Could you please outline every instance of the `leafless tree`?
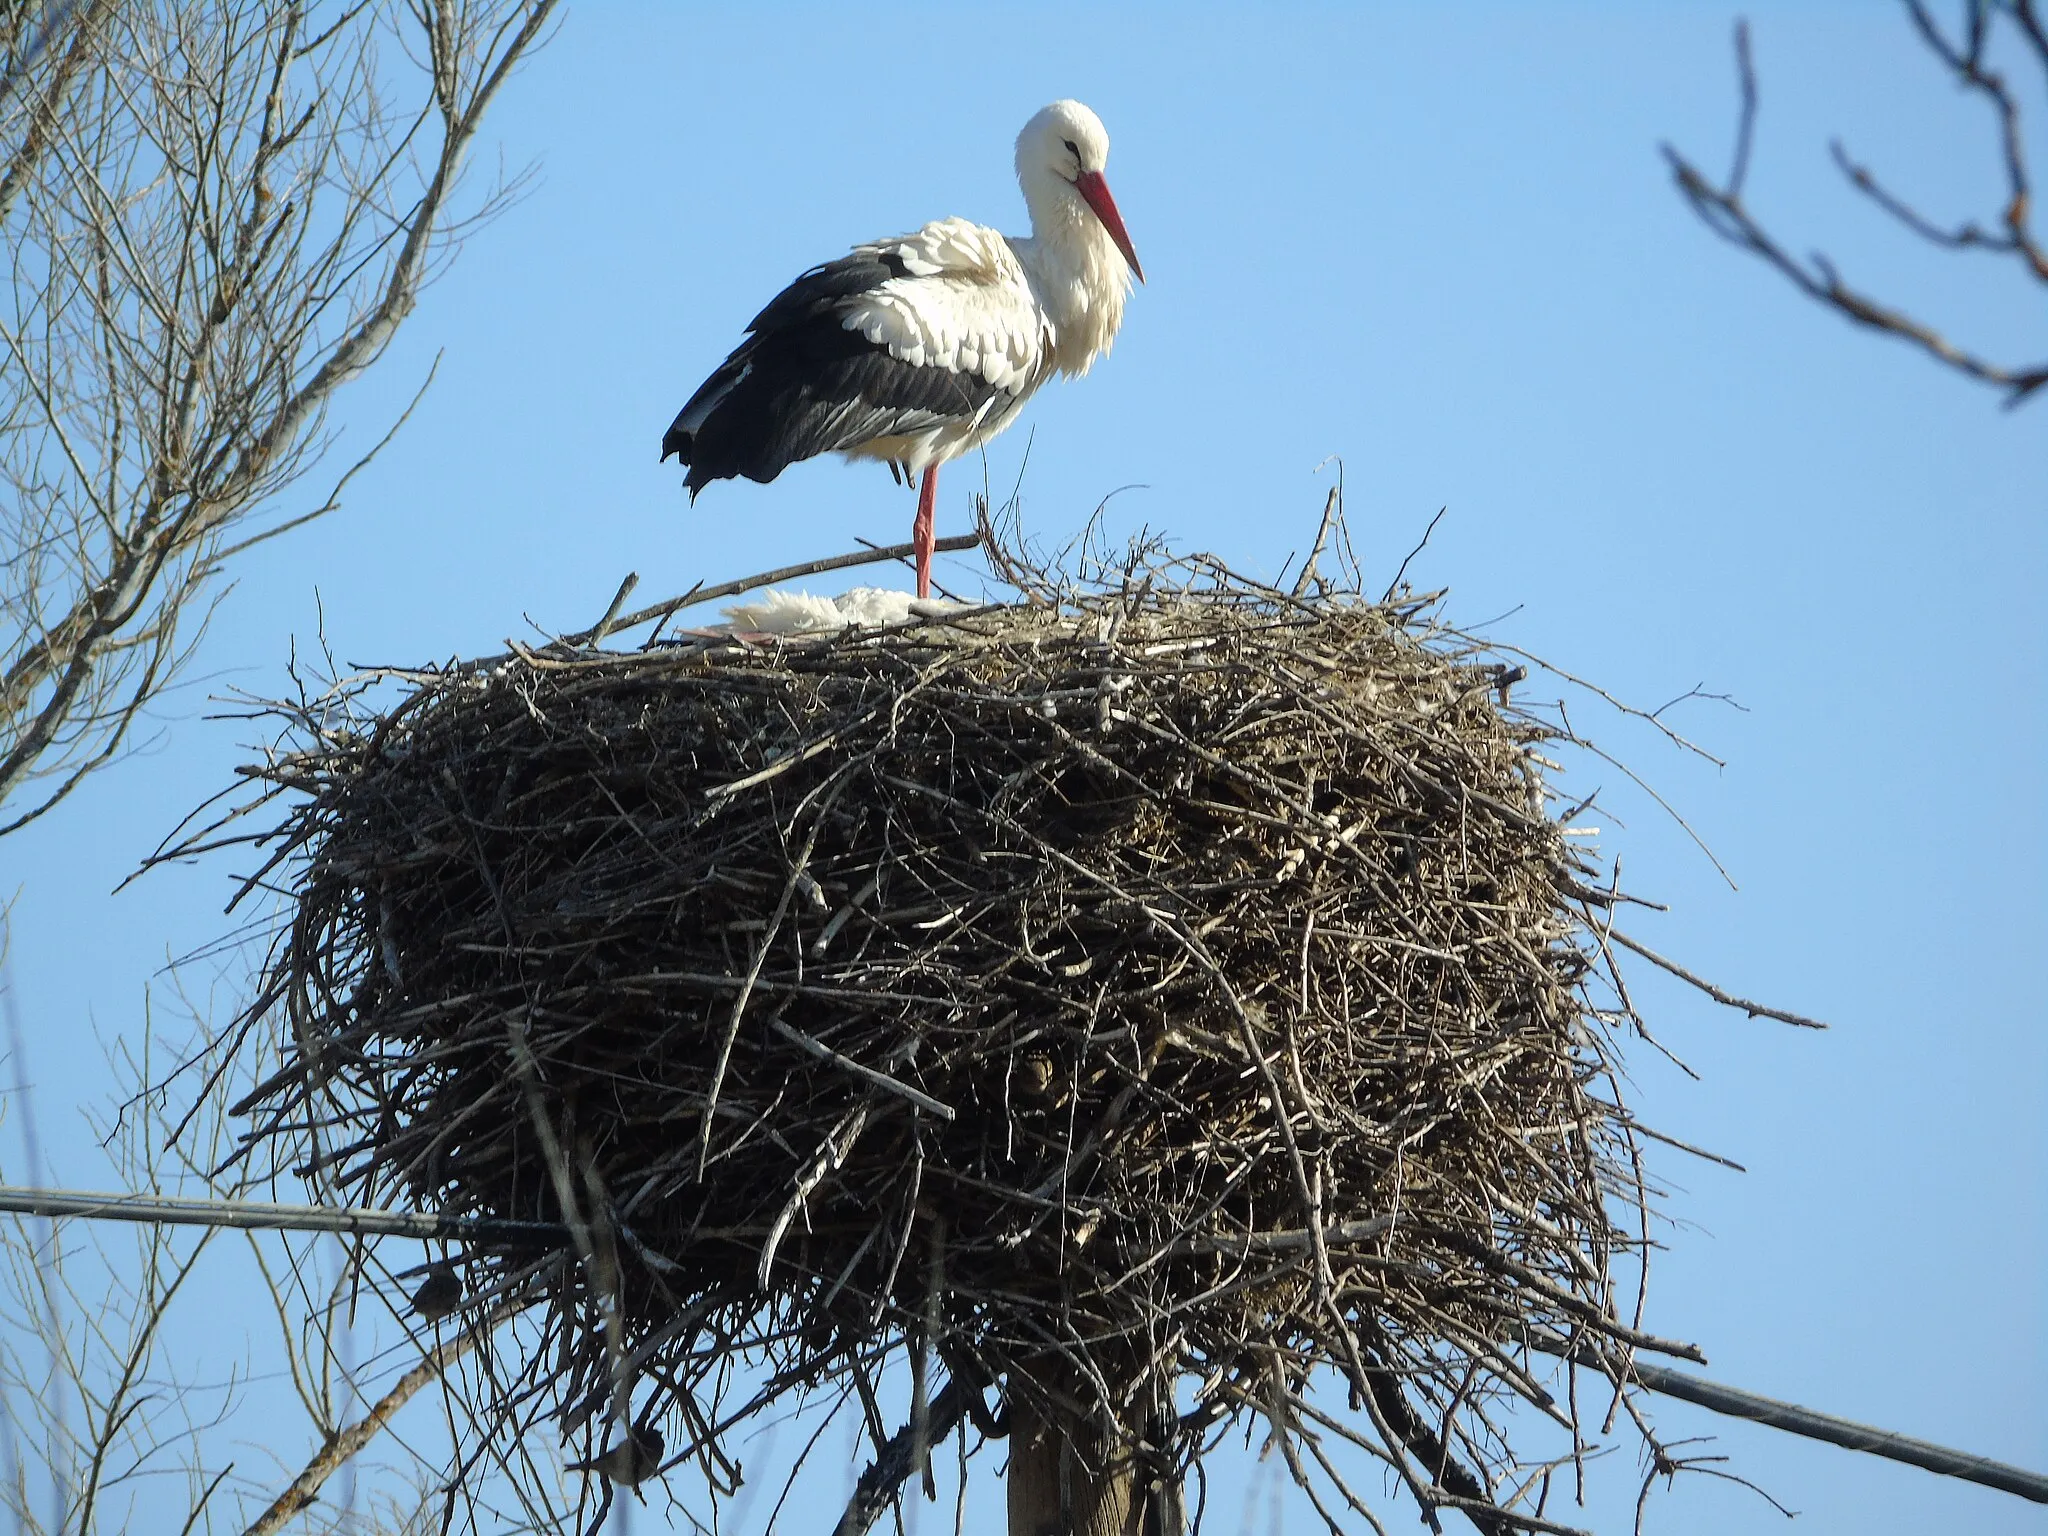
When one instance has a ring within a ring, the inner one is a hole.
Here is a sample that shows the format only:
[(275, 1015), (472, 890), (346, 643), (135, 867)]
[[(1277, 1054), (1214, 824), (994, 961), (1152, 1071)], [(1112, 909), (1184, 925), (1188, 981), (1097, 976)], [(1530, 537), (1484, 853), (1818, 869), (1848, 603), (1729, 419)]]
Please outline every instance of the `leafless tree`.
[[(122, 1225), (0, 1217), (0, 1519), (28, 1536), (89, 1536), (138, 1528), (270, 1536), (289, 1527), (366, 1533), (440, 1530), (453, 1493), (475, 1502), (487, 1474), (448, 1450), (450, 1433), (474, 1442), (462, 1395), (434, 1390), (467, 1365), (517, 1310), (516, 1302), (485, 1303), (433, 1324), (406, 1311), (413, 1282), (386, 1269), (383, 1249), (320, 1235), (161, 1224)], [(133, 1049), (119, 1042), (108, 1053), (109, 1106), (85, 1106), (116, 1186), (140, 1194), (231, 1200), (271, 1194), (245, 1174), (214, 1171), (231, 1160), (238, 1127), (228, 1106), (250, 1083), (251, 1062), (227, 1057), (200, 1022), (209, 1009), (182, 999), (193, 1035), (168, 1049), (150, 1019)], [(40, 1182), (33, 1095), (18, 1091), (6, 1099), (5, 1138)], [(0, 970), (6, 1057), (18, 1068), (23, 1041), (3, 963)], [(543, 1518), (527, 1526), (565, 1536), (569, 1526)], [(251, 1412), (251, 1382), (268, 1377), (259, 1409)], [(22, 1178), (14, 1155), (0, 1171)]]
[(366, 453), (312, 497), (286, 494), (321, 465), (336, 436), (328, 414), (338, 389), (378, 360), (461, 234), (517, 188), (501, 180), (458, 208), (459, 175), (486, 112), (513, 70), (545, 37), (558, 0), (18, 0), (0, 9), (0, 222), (7, 266), (0, 276), (0, 835), (41, 814), (123, 746), (141, 713), (189, 655), (229, 561), (251, 546), (330, 511)]
[[(1984, 252), (2013, 264), (2048, 297), (2048, 240), (2034, 222), (2022, 95), (2048, 86), (2048, 22), (2034, 0), (1967, 0), (1958, 30), (1944, 29), (1921, 0), (1904, 0), (1911, 24), (1922, 42), (1962, 90), (1991, 108), (2004, 184), (2004, 205), (1990, 221), (1967, 219), (1951, 224), (1927, 215), (1850, 155), (1838, 139), (1830, 146), (1834, 162), (1851, 186), (1918, 238), (1945, 250)], [(1747, 24), (1738, 22), (1735, 44), (1742, 95), (1733, 163), (1726, 180), (1718, 185), (1668, 143), (1663, 149), (1682, 195), (1713, 232), (1770, 263), (1806, 294), (1858, 323), (1907, 341), (1952, 369), (2004, 392), (2007, 406), (2019, 404), (2048, 382), (2048, 363), (2000, 362), (1950, 341), (1940, 330), (1845, 283), (1831, 259), (1817, 252), (1802, 261), (1763, 226), (1745, 204), (1745, 187), (1754, 138), (1758, 95)], [(2032, 83), (2015, 88), (1997, 61), (2012, 59)]]

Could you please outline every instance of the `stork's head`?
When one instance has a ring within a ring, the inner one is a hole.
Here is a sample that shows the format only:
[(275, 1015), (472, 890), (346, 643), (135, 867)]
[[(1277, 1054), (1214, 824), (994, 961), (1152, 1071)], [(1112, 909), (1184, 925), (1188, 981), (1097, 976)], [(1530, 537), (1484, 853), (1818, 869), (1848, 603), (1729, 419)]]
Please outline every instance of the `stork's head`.
[(1016, 143), (1016, 171), (1027, 198), (1036, 212), (1040, 198), (1049, 192), (1079, 198), (1115, 244), (1141, 283), (1142, 269), (1104, 177), (1110, 138), (1096, 113), (1077, 100), (1060, 100), (1040, 109), (1024, 127)]

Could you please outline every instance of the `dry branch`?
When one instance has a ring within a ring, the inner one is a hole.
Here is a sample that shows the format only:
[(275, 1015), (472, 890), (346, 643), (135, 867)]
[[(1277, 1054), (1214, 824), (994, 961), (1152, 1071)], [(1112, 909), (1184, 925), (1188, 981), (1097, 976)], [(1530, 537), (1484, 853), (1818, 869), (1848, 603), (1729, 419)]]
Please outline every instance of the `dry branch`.
[[(1991, 61), (2003, 17), (2017, 35), (2016, 47), (2037, 88), (2048, 83), (2048, 34), (2034, 0), (1967, 0), (1960, 38), (1950, 38), (1920, 0), (1907, 0), (1906, 9), (1916, 34), (1961, 89), (1987, 104), (1997, 122), (1998, 156), (2006, 194), (1993, 228), (1968, 220), (1949, 227), (1929, 217), (1850, 156), (1838, 141), (1830, 148), (1835, 165), (1852, 187), (1913, 236), (1945, 250), (1975, 250), (2008, 258), (2032, 282), (2048, 289), (2048, 239), (2036, 228), (2020, 96)], [(1676, 184), (1691, 208), (1716, 235), (1766, 261), (1809, 297), (1860, 325), (1903, 340), (1957, 372), (2003, 391), (2007, 407), (2019, 405), (2048, 382), (2048, 363), (2006, 364), (1953, 342), (1938, 328), (1847, 283), (1827, 256), (1816, 252), (1803, 261), (1750, 212), (1745, 195), (1758, 111), (1758, 92), (1747, 21), (1739, 21), (1734, 32), (1741, 103), (1729, 176), (1718, 184), (1669, 143), (1662, 147)]]
[(381, 440), (318, 496), (287, 506), (289, 490), (318, 467), (332, 442), (327, 416), (341, 387), (376, 363), (463, 231), (503, 201), (503, 185), (464, 209), (458, 191), (465, 159), (499, 90), (544, 34), (558, 0), (164, 0), (122, 5), (94, 2), (11, 8), (0, 32), (8, 89), (0, 91), (0, 224), (8, 255), (0, 295), (0, 836), (42, 813), (124, 746), (139, 715), (188, 657), (219, 589), (222, 565), (252, 545), (329, 512)]
[(359, 1419), (337, 1430), (321, 1445), (290, 1485), (248, 1526), (244, 1536), (273, 1536), (315, 1503), (327, 1481), (375, 1440), (394, 1416), (421, 1389), (442, 1378), (450, 1366), (477, 1345), (486, 1330), (512, 1313), (512, 1308), (503, 1308), (431, 1349), (420, 1362), (401, 1375)]

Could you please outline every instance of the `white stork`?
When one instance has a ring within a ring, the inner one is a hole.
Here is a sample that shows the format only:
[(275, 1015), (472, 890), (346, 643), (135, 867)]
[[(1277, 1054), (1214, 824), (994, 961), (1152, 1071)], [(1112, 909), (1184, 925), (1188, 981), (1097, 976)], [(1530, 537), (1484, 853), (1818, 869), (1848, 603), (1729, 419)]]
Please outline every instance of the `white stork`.
[(1103, 174), (1110, 142), (1101, 121), (1087, 106), (1067, 99), (1042, 108), (1018, 135), (1015, 163), (1034, 233), (1021, 239), (957, 218), (940, 219), (911, 234), (856, 246), (849, 255), (806, 271), (753, 319), (746, 339), (698, 389), (663, 436), (661, 458), (679, 457), (692, 498), (709, 481), (739, 475), (770, 482), (789, 464), (828, 451), (887, 462), (901, 480), (922, 476), (914, 531), (919, 597), (929, 597), (937, 466), (982, 444), (1012, 423), (1031, 394), (1055, 371), (1077, 377), (1111, 347), (1133, 277), (1144, 276)]

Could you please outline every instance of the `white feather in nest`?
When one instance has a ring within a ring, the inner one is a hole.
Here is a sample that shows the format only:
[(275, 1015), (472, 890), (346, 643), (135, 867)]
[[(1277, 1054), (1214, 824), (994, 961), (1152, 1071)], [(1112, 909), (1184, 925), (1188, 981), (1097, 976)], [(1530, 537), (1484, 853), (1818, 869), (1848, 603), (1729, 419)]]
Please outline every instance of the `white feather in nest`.
[(734, 633), (781, 635), (829, 633), (848, 627), (898, 625), (914, 619), (942, 617), (964, 605), (941, 599), (919, 599), (909, 592), (859, 586), (835, 598), (794, 591), (769, 590), (746, 602), (727, 606), (720, 610)]

